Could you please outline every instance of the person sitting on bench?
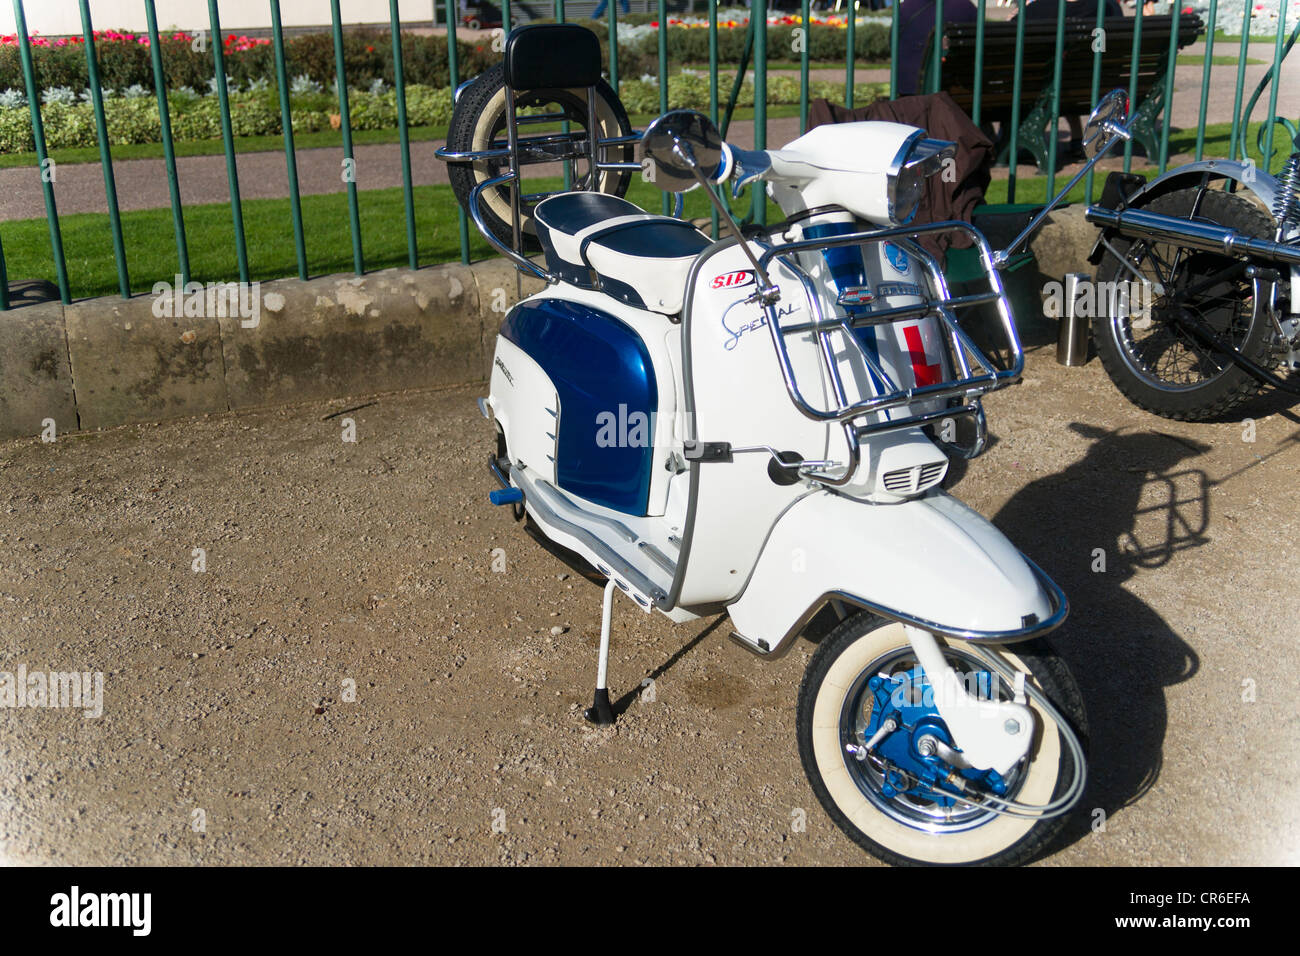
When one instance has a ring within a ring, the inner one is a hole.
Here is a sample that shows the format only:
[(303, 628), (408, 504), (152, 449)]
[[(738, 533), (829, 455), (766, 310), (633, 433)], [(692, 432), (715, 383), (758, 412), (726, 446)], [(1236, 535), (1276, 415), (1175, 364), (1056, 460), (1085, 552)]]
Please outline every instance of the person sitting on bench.
[[(902, 0), (899, 15), (900, 32), (899, 41), (899, 95), (913, 95), (923, 92), (919, 86), (929, 39), (935, 24), (935, 0)], [(971, 0), (945, 0), (944, 11), (945, 23), (975, 23), (978, 16), (978, 9)]]
[[(1079, 19), (1095, 23), (1100, 2), (1105, 2), (1105, 14), (1107, 21), (1125, 16), (1118, 0), (1067, 0), (1065, 18), (1070, 19)], [(1072, 114), (1065, 117), (1071, 138), (1065, 156), (1066, 160), (1079, 161), (1086, 159), (1082, 144), (1082, 117)], [(1026, 17), (1031, 20), (1056, 20), (1060, 9), (1056, 0), (1026, 0)], [(1013, 11), (1013, 19), (1019, 8), (1017, 4)]]

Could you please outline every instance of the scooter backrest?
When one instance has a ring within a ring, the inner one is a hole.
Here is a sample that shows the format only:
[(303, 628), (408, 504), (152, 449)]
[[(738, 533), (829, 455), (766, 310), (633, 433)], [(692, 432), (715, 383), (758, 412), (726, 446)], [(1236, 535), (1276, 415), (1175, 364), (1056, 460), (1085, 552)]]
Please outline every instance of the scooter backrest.
[(518, 90), (549, 88), (587, 88), (595, 85), (601, 77), (601, 53), (598, 39), (592, 31), (575, 24), (529, 24), (514, 29), (507, 38), (504, 55), (504, 73), (506, 86)]

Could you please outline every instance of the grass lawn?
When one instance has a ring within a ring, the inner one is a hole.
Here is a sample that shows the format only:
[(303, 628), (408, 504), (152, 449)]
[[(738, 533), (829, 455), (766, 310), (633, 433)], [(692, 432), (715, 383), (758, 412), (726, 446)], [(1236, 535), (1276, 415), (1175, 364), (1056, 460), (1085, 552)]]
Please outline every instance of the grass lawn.
[[(1211, 57), (1211, 66), (1237, 66), (1241, 60), (1237, 54), (1227, 55), (1220, 55), (1216, 54)], [(1204, 66), (1204, 54), (1180, 54), (1177, 59), (1177, 65), (1184, 66)], [(1249, 57), (1246, 61), (1247, 65), (1259, 65), (1270, 61)]]
[[(1215, 45), (1217, 46), (1222, 43), (1228, 43), (1235, 44), (1239, 47), (1241, 40), (1241, 34), (1229, 35), (1220, 29), (1215, 31)], [(1276, 34), (1270, 35), (1252, 35), (1248, 41), (1252, 44), (1275, 44)], [(1289, 25), (1284, 25), (1285, 34), (1284, 43), (1293, 26)]]
[[(106, 214), (90, 213), (60, 216), (70, 287), (74, 298), (117, 294), (116, 269)], [(172, 281), (178, 267), (170, 208), (121, 213), (132, 292), (148, 292), (156, 281)], [(245, 201), (242, 205), (251, 279), (262, 281), (297, 274), (289, 201), (281, 199)], [(301, 197), (309, 274), (349, 273), (353, 270), (346, 193)], [(232, 220), (228, 203), (188, 206), (184, 213), (192, 279), (199, 281), (227, 281), (237, 275)], [(407, 265), (402, 189), (362, 191), (358, 197), (366, 271)], [(430, 185), (414, 189), (419, 263), (425, 265), (460, 260), (457, 204), (450, 185)], [(55, 278), (47, 226), (43, 217), (0, 224), (9, 279)], [(652, 212), (659, 212), (662, 192), (635, 176), (627, 198)], [(688, 217), (707, 217), (711, 207), (703, 193), (689, 193), (684, 211)], [(477, 260), (497, 255), (469, 224), (471, 258)], [(558, 180), (528, 180), (527, 188), (560, 188)], [(748, 191), (732, 205), (739, 216), (749, 209)], [(769, 203), (768, 222), (779, 221), (780, 212)]]

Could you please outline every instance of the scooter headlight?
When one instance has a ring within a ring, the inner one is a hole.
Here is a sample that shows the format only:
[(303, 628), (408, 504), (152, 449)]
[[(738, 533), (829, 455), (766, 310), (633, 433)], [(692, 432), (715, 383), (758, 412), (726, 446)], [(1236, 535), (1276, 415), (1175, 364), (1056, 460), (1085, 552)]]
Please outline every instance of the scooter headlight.
[(946, 163), (955, 157), (956, 144), (952, 142), (925, 138), (919, 130), (900, 149), (888, 173), (889, 218), (896, 225), (905, 225), (914, 217), (924, 193), (925, 178), (944, 168)]

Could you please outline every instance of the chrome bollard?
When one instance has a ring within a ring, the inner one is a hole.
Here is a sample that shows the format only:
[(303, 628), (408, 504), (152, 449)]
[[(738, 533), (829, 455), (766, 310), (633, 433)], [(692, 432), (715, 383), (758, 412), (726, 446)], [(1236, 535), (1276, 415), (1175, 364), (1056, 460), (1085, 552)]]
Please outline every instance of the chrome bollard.
[(1066, 366), (1084, 366), (1088, 358), (1089, 336), (1089, 317), (1080, 315), (1076, 307), (1079, 295), (1080, 284), (1093, 281), (1089, 273), (1069, 273), (1064, 276), (1064, 307), (1063, 314), (1060, 318), (1056, 359), (1058, 364)]

